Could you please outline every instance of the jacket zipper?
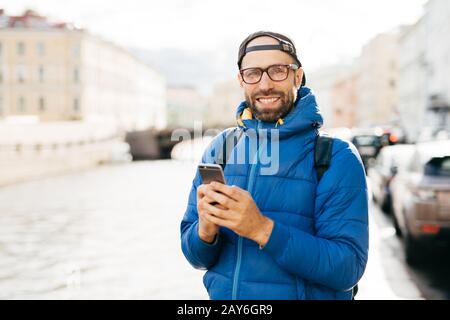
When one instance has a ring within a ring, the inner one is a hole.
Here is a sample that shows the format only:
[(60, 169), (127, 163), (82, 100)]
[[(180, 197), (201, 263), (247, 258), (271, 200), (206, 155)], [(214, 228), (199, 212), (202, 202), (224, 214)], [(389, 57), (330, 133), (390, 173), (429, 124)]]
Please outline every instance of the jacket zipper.
[[(232, 300), (237, 300), (237, 296), (239, 276), (242, 258), (243, 242), (244, 239), (240, 236), (238, 237), (237, 260), (233, 279), (232, 296)], [(259, 139), (260, 121), (258, 121), (256, 136), (258, 141), (256, 141), (257, 145), (254, 162), (252, 162), (249, 177), (247, 188), (247, 191), (251, 194), (253, 190), (255, 177), (255, 173), (259, 160), (259, 151), (260, 153)]]

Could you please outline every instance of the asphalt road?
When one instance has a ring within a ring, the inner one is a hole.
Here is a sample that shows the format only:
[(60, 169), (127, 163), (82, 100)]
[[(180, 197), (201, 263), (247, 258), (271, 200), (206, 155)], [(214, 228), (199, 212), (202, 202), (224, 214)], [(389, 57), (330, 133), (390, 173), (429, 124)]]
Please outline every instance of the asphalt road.
[(408, 277), (410, 282), (418, 289), (420, 294), (424, 299), (439, 300), (445, 300), (450, 299), (450, 247), (442, 247), (432, 248), (424, 254), (421, 263), (412, 267), (405, 262), (404, 245), (401, 238), (395, 235), (391, 216), (381, 211), (376, 204), (372, 204), (372, 217), (374, 222), (381, 231), (380, 244), (380, 258), (386, 277), (390, 279), (391, 287), (399, 296), (408, 297), (408, 286), (402, 277)]

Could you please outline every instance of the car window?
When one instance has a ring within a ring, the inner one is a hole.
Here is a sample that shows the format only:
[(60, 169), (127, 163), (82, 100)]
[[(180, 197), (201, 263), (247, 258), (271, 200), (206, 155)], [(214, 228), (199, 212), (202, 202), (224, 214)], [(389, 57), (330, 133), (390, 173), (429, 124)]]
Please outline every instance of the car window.
[(425, 166), (425, 175), (432, 176), (441, 176), (450, 177), (450, 157), (444, 157), (442, 158), (434, 158), (428, 162)]
[(379, 145), (380, 142), (379, 137), (375, 136), (357, 136), (355, 137), (354, 138), (354, 144), (361, 146), (375, 146)]

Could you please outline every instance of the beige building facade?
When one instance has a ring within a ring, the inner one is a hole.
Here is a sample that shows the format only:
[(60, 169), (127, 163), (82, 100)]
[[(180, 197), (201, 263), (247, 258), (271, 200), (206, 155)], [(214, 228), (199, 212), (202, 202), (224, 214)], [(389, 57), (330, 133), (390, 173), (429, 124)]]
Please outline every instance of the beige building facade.
[(173, 86), (168, 88), (168, 93), (167, 97), (168, 101), (168, 128), (194, 128), (196, 123), (203, 123), (203, 117), (207, 104), (207, 98), (202, 95), (196, 88), (187, 86)]
[(123, 49), (109, 42), (66, 24), (51, 24), (46, 19), (29, 10), (21, 17), (8, 17), (0, 10), (0, 119), (15, 116), (34, 115), (43, 122), (100, 119), (111, 120), (121, 129), (126, 131), (141, 130), (151, 127), (162, 128), (166, 127), (166, 81), (160, 74)]
[(336, 81), (331, 90), (331, 98), (332, 122), (331, 126), (337, 128), (343, 127), (350, 128), (358, 126), (357, 121), (358, 105), (359, 101), (358, 88), (359, 74), (356, 69), (350, 72)]
[(349, 62), (341, 63), (341, 64), (326, 66), (316, 70), (305, 70), (307, 77), (307, 81), (306, 86), (311, 88), (316, 97), (318, 105), (324, 118), (324, 129), (335, 127), (339, 121), (339, 119), (335, 119), (334, 100), (336, 95), (335, 88), (336, 83), (351, 72), (353, 65)]
[(237, 79), (238, 78), (218, 83), (214, 86), (209, 102), (209, 103), (204, 116), (205, 126), (222, 128), (231, 127), (236, 125), (236, 112), (238, 107), (245, 99), (242, 88), (241, 88)]
[(367, 127), (388, 124), (397, 118), (398, 102), (397, 88), (398, 82), (398, 61), (399, 57), (398, 42), (398, 32), (392, 32), (378, 35), (363, 47), (362, 53), (359, 60), (360, 71), (359, 84), (359, 104), (357, 118), (357, 125)]

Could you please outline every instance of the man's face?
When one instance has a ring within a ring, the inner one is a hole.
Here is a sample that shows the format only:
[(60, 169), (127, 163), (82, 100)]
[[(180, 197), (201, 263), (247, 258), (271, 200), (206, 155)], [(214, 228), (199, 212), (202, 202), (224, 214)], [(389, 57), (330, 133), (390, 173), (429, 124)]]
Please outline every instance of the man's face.
[[(303, 74), (301, 69), (296, 71), (290, 70), (286, 80), (279, 82), (271, 80), (267, 73), (263, 73), (260, 83), (248, 84), (244, 82), (241, 74), (237, 75), (241, 86), (244, 90), (246, 102), (252, 111), (253, 115), (259, 120), (266, 122), (277, 122), (280, 118), (284, 118), (292, 109), (296, 99), (297, 91), (300, 86)], [(268, 50), (266, 51), (254, 51), (246, 54), (242, 62), (241, 70), (249, 68), (260, 68), (265, 69), (273, 65), (284, 65), (295, 64), (295, 60), (291, 56), (284, 52), (277, 50)], [(249, 43), (247, 47), (276, 44), (279, 44), (275, 39), (268, 37), (261, 37), (255, 39)]]

